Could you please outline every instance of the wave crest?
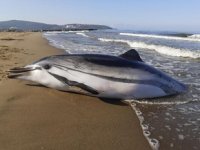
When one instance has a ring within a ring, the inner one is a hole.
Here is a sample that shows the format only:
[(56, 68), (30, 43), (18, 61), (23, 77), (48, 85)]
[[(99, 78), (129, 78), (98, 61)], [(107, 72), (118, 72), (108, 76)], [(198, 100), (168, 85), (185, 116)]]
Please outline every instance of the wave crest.
[(169, 55), (169, 56), (184, 57), (196, 58), (200, 58), (200, 53), (195, 51), (198, 51), (196, 50), (192, 51), (188, 49), (180, 49), (166, 46), (160, 45), (148, 44), (144, 42), (137, 42), (125, 40), (115, 39), (109, 39), (99, 38), (100, 41), (107, 42), (116, 42), (125, 43), (129, 45), (130, 47), (134, 48), (151, 49), (156, 51), (162, 54)]
[(142, 34), (127, 33), (120, 33), (120, 35), (123, 35), (136, 37), (151, 38), (165, 39), (170, 40), (176, 40), (189, 41), (200, 42), (200, 35), (196, 34), (198, 35), (194, 35), (187, 37), (178, 37), (168, 36), (156, 35)]
[(200, 34), (195, 34), (188, 37), (195, 39), (199, 39), (200, 41)]
[(78, 32), (75, 34), (80, 35), (86, 37), (90, 37), (87, 35), (83, 32)]

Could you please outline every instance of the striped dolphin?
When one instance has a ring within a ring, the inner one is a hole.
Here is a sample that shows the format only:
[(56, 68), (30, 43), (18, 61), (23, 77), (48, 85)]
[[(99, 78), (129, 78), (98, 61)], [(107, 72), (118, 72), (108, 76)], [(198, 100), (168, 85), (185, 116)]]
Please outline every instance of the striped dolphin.
[(137, 52), (137, 51), (132, 49), (125, 53), (119, 56), (115, 56), (95, 54), (81, 54), (57, 55), (43, 58), (31, 64), (24, 67), (18, 68), (14, 68), (9, 70), (10, 74), (7, 76), (10, 78), (32, 81), (48, 87), (63, 91), (79, 93), (102, 98), (123, 99), (136, 99), (151, 98), (162, 97), (171, 95), (175, 95), (185, 91), (186, 89), (185, 85), (174, 79), (162, 72), (144, 63)]

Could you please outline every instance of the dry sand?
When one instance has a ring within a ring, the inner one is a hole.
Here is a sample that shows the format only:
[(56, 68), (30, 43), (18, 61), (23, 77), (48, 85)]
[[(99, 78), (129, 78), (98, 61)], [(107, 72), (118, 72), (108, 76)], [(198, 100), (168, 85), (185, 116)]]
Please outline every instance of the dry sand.
[(143, 135), (137, 118), (130, 106), (119, 103), (113, 104), (101, 101), (97, 98), (57, 91), (52, 89), (41, 87), (28, 85), (28, 82), (7, 79), (5, 71), (13, 67), (22, 66), (32, 62), (44, 56), (62, 53), (62, 51), (50, 46), (46, 40), (42, 38), (42, 33), (8, 33), (0, 33), (0, 149), (5, 150), (37, 150), (41, 149), (54, 150), (142, 150), (151, 149)]

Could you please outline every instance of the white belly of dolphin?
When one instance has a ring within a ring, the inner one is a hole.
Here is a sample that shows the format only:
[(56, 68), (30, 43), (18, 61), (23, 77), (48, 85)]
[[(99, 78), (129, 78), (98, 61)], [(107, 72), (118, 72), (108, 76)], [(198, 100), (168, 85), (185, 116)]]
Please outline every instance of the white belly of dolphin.
[[(68, 70), (67, 77), (65, 73), (65, 76), (66, 78), (71, 81), (75, 81), (81, 83), (82, 83), (96, 90), (100, 94), (94, 96), (110, 98), (116, 98), (127, 99), (134, 98), (139, 99), (148, 97), (151, 98), (161, 96), (165, 96), (166, 94), (162, 89), (153, 85), (149, 85), (137, 83), (128, 83), (124, 82), (114, 81), (96, 76), (79, 72), (71, 70), (69, 72)], [(67, 89), (62, 89), (65, 90)]]

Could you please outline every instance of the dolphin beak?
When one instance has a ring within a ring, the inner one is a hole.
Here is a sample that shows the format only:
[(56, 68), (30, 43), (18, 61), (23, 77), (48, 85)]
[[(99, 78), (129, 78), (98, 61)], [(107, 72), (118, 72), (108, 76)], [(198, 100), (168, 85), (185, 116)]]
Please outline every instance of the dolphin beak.
[(17, 78), (21, 76), (25, 75), (25, 73), (32, 71), (37, 69), (38, 68), (28, 67), (17, 67), (13, 68), (7, 71), (9, 73), (7, 77), (12, 79)]

